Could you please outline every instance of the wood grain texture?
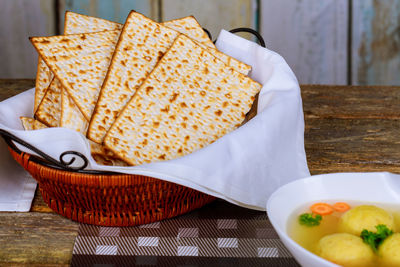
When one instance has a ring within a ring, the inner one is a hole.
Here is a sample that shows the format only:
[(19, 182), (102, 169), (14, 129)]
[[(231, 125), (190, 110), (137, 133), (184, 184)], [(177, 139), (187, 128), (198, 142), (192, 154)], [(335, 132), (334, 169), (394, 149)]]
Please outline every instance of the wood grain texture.
[(347, 0), (282, 0), (278, 1), (274, 0), (261, 0), (261, 13), (260, 22), (261, 32), (266, 42), (267, 47), (277, 52), (283, 56), (296, 75), (300, 83), (318, 84), (347, 84), (347, 49), (348, 9)]
[(174, 0), (162, 0), (161, 8), (162, 20), (165, 21), (192, 15), (196, 18), (202, 27), (210, 31), (214, 41), (217, 37), (221, 29), (228, 30), (239, 27), (249, 27), (255, 29), (256, 17), (256, 1), (250, 0), (232, 0), (228, 1), (224, 0)]
[(69, 264), (72, 256), (72, 250), (75, 238), (78, 232), (78, 224), (53, 213), (38, 213), (34, 212), (26, 213), (12, 213), (0, 212), (0, 265), (19, 264), (25, 264), (29, 265), (38, 264)]
[(60, 32), (63, 32), (64, 22), (64, 17), (65, 11), (71, 11), (82, 14), (98, 17), (120, 23), (124, 23), (130, 11), (134, 10), (145, 15), (150, 18), (157, 21), (159, 20), (158, 13), (159, 15), (158, 4), (159, 0), (120, 0), (116, 1), (104, 0), (59, 0)]
[(48, 206), (44, 201), (42, 196), (41, 195), (39, 188), (37, 188), (35, 192), (35, 194), (30, 211), (31, 212), (38, 212), (49, 213), (53, 213), (52, 209), (48, 207)]
[(400, 173), (400, 134), (398, 130), (400, 123), (400, 87), (378, 86), (340, 86), (311, 85), (302, 87), (302, 94), (306, 126), (305, 133), (305, 145), (309, 169), (312, 174), (339, 172), (357, 172), (386, 171)]
[[(345, 86), (301, 85), (305, 119), (305, 145), (309, 167), (312, 174), (340, 172), (358, 172), (385, 171), (400, 173), (400, 134), (398, 130), (400, 123), (400, 87), (386, 86)], [(0, 265), (30, 266), (35, 265), (43, 266), (68, 265), (71, 259), (74, 239), (77, 235), (78, 225), (53, 213), (46, 205), (37, 190), (30, 213), (10, 213), (0, 212)], [(34, 84), (34, 80), (0, 80), (0, 99), (4, 99), (30, 88)]]
[(396, 0), (353, 0), (353, 9), (352, 60), (353, 64), (352, 73), (352, 78), (355, 84), (365, 85), (363, 84), (400, 85), (400, 1)]
[(398, 132), (398, 125), (400, 125), (400, 119), (345, 119), (327, 118), (323, 120), (322, 119), (306, 119), (305, 144), (308, 164), (311, 174), (329, 173), (336, 172), (359, 172), (386, 171), (400, 173), (400, 135)]
[(29, 41), (28, 36), (40, 36), (53, 35), (55, 32), (55, 18), (53, 9), (54, 1), (50, 0), (0, 0), (0, 38), (1, 42), (0, 47), (0, 78), (35, 78), (38, 59), (37, 61), (37, 53)]
[(31, 79), (0, 79), (0, 101), (4, 100), (8, 98), (23, 92), (28, 89), (33, 88), (35, 85), (35, 80)]
[(310, 119), (315, 118), (325, 119), (325, 118), (358, 119), (400, 119), (400, 87), (386, 86), (337, 86), (315, 85), (302, 86), (303, 101), (305, 117)]

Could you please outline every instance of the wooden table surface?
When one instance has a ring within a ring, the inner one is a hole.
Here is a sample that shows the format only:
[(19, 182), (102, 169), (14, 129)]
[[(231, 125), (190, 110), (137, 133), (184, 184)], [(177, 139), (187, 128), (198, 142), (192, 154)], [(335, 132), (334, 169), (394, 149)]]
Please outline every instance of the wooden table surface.
[[(385, 171), (400, 173), (400, 87), (380, 86), (338, 86), (316, 85), (302, 85), (302, 94), (306, 128), (305, 133), (305, 147), (307, 155), (308, 164), (311, 174), (316, 174), (338, 172), (358, 172)], [(68, 266), (71, 260), (74, 241), (78, 231), (78, 224), (64, 218), (52, 212), (43, 201), (37, 190), (30, 213), (0, 212), (0, 265), (27, 266), (38, 265), (42, 266), (63, 265)], [(34, 80), (21, 79), (15, 80), (0, 80), (0, 101), (34, 86)]]

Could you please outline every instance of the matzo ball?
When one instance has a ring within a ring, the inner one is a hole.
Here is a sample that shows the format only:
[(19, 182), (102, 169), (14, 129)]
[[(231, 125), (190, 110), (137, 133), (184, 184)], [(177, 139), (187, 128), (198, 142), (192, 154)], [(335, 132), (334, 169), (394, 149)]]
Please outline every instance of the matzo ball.
[(363, 241), (360, 237), (351, 234), (345, 233), (337, 233), (328, 235), (320, 239), (317, 248), (317, 254), (321, 257), (332, 262), (340, 265), (354, 267), (358, 267), (367, 266), (372, 264), (374, 258), (374, 254), (371, 248), (366, 244)]
[(400, 233), (395, 233), (384, 240), (384, 241), (379, 247), (379, 255), (381, 256), (382, 262), (383, 263), (387, 266), (400, 266)]
[(376, 232), (375, 226), (382, 224), (386, 225), (389, 229), (393, 229), (394, 223), (393, 216), (384, 210), (378, 207), (370, 205), (361, 205), (350, 210), (345, 213), (341, 218), (339, 224), (339, 231), (352, 234), (359, 236), (364, 228), (372, 232)]

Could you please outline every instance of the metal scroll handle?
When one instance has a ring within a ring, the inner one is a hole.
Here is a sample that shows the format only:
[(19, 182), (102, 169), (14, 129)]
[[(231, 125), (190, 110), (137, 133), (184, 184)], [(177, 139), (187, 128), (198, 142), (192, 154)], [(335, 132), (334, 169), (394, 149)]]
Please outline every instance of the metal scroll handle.
[[(3, 138), (9, 147), (18, 153), (23, 153), (13, 142), (15, 142), (25, 147), (39, 155), (45, 159), (45, 161), (37, 157), (32, 156), (31, 160), (37, 163), (41, 164), (45, 166), (65, 170), (78, 172), (86, 168), (88, 164), (87, 158), (82, 154), (78, 152), (74, 151), (66, 151), (61, 154), (58, 161), (51, 157), (46, 154), (32, 145), (10, 133), (1, 129), (0, 130), (0, 134)], [(75, 162), (78, 156), (83, 165), (77, 166), (70, 166)], [(70, 155), (70, 159), (66, 161), (66, 156)]]
[[(238, 28), (236, 28), (229, 31), (230, 32), (232, 33), (245, 32), (252, 34), (256, 37), (260, 45), (261, 46), (265, 48), (266, 47), (265, 42), (262, 36), (256, 31), (250, 28), (242, 27)], [(203, 28), (203, 29), (207, 34), (212, 41), (212, 36), (210, 32), (207, 29)], [(214, 42), (215, 44), (215, 41)]]

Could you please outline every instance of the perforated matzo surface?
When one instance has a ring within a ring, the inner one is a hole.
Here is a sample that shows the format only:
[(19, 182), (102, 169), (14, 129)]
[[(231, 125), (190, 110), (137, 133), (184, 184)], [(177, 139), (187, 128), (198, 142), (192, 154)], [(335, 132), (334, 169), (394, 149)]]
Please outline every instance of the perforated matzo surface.
[(188, 154), (209, 144), (239, 126), (244, 119), (252, 104), (256, 93), (260, 90), (261, 85), (229, 67), (185, 36), (180, 35), (153, 71), (139, 89), (108, 132), (104, 141), (105, 146), (113, 151), (121, 158), (133, 165), (171, 159)]

